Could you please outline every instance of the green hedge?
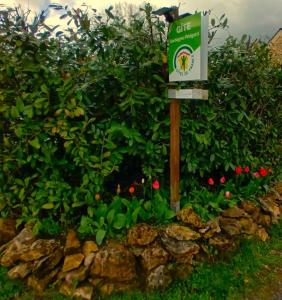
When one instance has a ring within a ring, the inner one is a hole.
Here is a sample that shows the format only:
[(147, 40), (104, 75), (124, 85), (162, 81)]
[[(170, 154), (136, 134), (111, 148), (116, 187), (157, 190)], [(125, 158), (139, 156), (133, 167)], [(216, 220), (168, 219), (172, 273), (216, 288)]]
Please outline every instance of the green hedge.
[[(14, 10), (1, 10), (0, 15), (0, 76), (1, 158), (4, 166), (0, 171), (0, 206), (2, 215), (15, 214), (21, 221), (36, 220), (49, 217), (62, 223), (77, 223), (82, 216), (93, 220), (96, 208), (103, 203), (111, 203), (119, 183), (122, 197), (129, 198), (128, 187), (134, 183), (137, 199), (151, 200), (157, 198), (167, 200), (169, 185), (169, 104), (166, 98), (166, 72), (162, 59), (165, 47), (166, 25), (151, 15), (152, 8), (148, 5), (127, 22), (113, 15), (110, 9), (106, 11), (106, 17), (102, 18), (95, 13), (91, 18), (82, 10), (68, 10), (62, 16), (74, 25), (63, 32), (54, 30), (45, 25), (43, 13), (31, 25)], [(225, 176), (232, 179), (235, 165), (248, 165), (254, 169), (264, 165), (274, 168), (279, 164), (278, 142), (281, 137), (281, 69), (272, 65), (267, 46), (261, 43), (229, 38), (223, 45), (210, 51), (209, 62), (209, 101), (183, 101), (181, 105), (181, 193), (183, 198), (188, 197), (190, 191), (207, 185), (207, 178)], [(162, 188), (157, 192), (152, 190), (151, 181), (158, 178)], [(158, 216), (170, 215), (164, 209)], [(145, 178), (145, 184), (140, 188), (141, 178)], [(64, 11), (63, 7), (55, 6), (57, 10)], [(155, 211), (153, 219), (159, 220)]]

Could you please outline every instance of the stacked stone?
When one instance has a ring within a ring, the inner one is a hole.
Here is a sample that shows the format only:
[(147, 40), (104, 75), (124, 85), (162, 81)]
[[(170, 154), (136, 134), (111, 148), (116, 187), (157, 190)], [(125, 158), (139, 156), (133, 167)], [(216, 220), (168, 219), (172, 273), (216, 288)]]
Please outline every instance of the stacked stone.
[(171, 282), (173, 278), (185, 278), (192, 272), (194, 262), (210, 255), (210, 246), (216, 249), (219, 254), (235, 248), (237, 236), (254, 236), (263, 241), (267, 240), (269, 237), (266, 229), (272, 224), (278, 222), (282, 209), (282, 184), (278, 184), (268, 196), (259, 199), (260, 207), (249, 201), (243, 201), (239, 207), (235, 206), (226, 210), (217, 218), (206, 223), (202, 222), (198, 215), (189, 207), (182, 209), (177, 216), (179, 223), (170, 224), (161, 228), (155, 228), (147, 224), (139, 224), (130, 229), (124, 242), (109, 240), (102, 247), (98, 247), (94, 241), (85, 241), (82, 245), (73, 229), (69, 231), (64, 242), (53, 239), (38, 239), (32, 233), (32, 226), (27, 226), (17, 235), (15, 221), (8, 219), (0, 219), (0, 264), (10, 269), (7, 275), (13, 279), (24, 279), (29, 286), (41, 294), (51, 282), (65, 295), (85, 299), (92, 299), (94, 294), (107, 295), (117, 292), (129, 291), (137, 289), (155, 289), (166, 288)]

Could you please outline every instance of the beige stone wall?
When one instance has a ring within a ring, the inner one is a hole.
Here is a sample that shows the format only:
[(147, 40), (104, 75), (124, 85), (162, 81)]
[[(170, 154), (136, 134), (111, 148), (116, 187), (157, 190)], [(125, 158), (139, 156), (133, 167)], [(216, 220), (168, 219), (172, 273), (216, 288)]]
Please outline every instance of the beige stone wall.
[(281, 28), (271, 40), (269, 43), (269, 46), (272, 54), (273, 60), (274, 61), (280, 64), (282, 64), (282, 30)]

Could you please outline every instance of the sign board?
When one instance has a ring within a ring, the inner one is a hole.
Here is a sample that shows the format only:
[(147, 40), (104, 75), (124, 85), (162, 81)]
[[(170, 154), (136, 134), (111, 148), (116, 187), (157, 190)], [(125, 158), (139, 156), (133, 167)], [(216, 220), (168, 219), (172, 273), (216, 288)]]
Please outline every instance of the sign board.
[(194, 81), (207, 80), (208, 50), (208, 16), (204, 16), (200, 13), (182, 18), (176, 20), (172, 23), (170, 25), (168, 36), (168, 54), (169, 76), (169, 82), (182, 81)]
[(208, 100), (208, 90), (198, 89), (178, 89), (180, 90), (173, 89), (169, 89), (168, 92), (168, 98), (171, 99), (191, 99), (204, 100)]

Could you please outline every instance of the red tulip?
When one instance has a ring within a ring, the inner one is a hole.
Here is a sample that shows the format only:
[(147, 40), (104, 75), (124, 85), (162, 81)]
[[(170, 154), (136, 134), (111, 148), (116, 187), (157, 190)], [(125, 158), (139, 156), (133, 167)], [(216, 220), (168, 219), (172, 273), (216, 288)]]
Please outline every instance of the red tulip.
[(267, 176), (268, 172), (266, 169), (262, 168), (259, 170), (260, 175), (263, 177)]
[(245, 173), (249, 173), (250, 172), (250, 168), (247, 166), (245, 166), (244, 171)]
[(132, 194), (136, 191), (135, 190), (134, 186), (131, 186), (129, 189), (129, 193)]
[(226, 180), (224, 176), (223, 175), (220, 179), (220, 183), (224, 184)]
[(209, 186), (210, 185), (214, 185), (214, 181), (213, 178), (209, 178), (208, 181)]
[(153, 189), (158, 190), (160, 187), (159, 181), (158, 180), (154, 180), (152, 184)]
[(241, 166), (237, 166), (235, 169), (236, 174), (241, 174), (242, 172), (242, 167)]
[(254, 171), (253, 176), (257, 178), (261, 176), (260, 175), (259, 172), (255, 172)]

